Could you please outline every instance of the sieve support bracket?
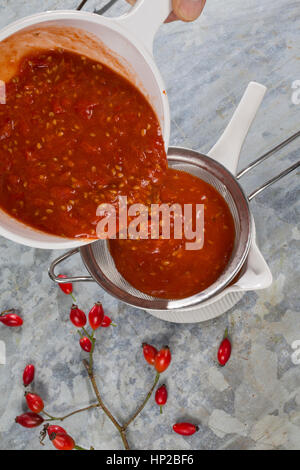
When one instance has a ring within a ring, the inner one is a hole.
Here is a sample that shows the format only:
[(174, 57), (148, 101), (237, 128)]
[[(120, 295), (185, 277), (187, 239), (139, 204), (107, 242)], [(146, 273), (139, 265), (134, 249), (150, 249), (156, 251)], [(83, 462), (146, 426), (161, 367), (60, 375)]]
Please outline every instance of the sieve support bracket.
[(76, 248), (67, 252), (54, 260), (51, 264), (48, 270), (49, 278), (50, 276), (51, 280), (58, 284), (72, 283), (77, 282), (94, 282), (94, 279), (90, 276), (85, 276), (67, 277), (63, 278), (57, 277), (59, 276), (55, 274), (55, 268), (61, 263), (76, 254), (79, 253), (80, 249)]

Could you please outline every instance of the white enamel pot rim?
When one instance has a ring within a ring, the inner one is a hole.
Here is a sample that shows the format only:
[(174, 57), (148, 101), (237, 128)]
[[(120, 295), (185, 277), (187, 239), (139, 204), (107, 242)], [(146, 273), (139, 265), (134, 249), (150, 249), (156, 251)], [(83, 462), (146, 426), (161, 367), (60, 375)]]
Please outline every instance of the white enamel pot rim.
[[(148, 97), (158, 116), (161, 126), (166, 149), (168, 148), (170, 135), (170, 116), (168, 100), (162, 78), (153, 58), (152, 49), (154, 36), (157, 30), (172, 10), (172, 0), (139, 0), (129, 13), (118, 18), (108, 18), (88, 12), (69, 10), (52, 11), (40, 13), (26, 17), (11, 24), (0, 31), (0, 42), (14, 34), (32, 27), (44, 26), (47, 24), (72, 27), (80, 29), (99, 37), (100, 41), (113, 53), (125, 60), (131, 70), (136, 71), (137, 81), (142, 84), (143, 91)], [(88, 240), (76, 240), (50, 235), (27, 226), (0, 210), (0, 235), (18, 243), (37, 248), (50, 249), (73, 249), (91, 242)], [(153, 2), (157, 4), (154, 8)]]

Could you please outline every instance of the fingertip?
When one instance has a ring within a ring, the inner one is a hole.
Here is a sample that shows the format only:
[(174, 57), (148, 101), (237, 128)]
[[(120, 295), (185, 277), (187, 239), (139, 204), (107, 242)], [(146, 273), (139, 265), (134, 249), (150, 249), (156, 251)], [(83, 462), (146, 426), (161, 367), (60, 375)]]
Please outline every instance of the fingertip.
[(187, 22), (193, 21), (197, 19), (200, 15), (204, 7), (206, 0), (173, 0), (173, 10), (175, 15), (181, 20)]

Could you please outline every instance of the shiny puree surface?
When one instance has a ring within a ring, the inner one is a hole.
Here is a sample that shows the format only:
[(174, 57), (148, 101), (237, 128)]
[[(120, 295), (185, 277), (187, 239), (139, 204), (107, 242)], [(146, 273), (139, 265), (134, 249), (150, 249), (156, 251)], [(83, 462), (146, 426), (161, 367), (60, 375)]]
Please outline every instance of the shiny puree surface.
[(204, 204), (204, 245), (202, 249), (190, 251), (185, 249), (186, 239), (156, 240), (110, 240), (110, 250), (116, 266), (118, 270), (127, 281), (139, 290), (152, 296), (161, 298), (178, 299), (193, 295), (203, 290), (216, 281), (229, 261), (234, 244), (235, 236), (234, 222), (227, 204), (223, 198), (211, 185), (188, 173), (171, 169), (168, 169), (160, 190), (160, 202), (170, 204), (176, 203), (183, 204), (193, 204), (194, 208), (197, 204)]
[(149, 203), (153, 192), (166, 168), (166, 157), (159, 122), (151, 106), (140, 92), (128, 81), (104, 65), (74, 53), (61, 50), (55, 50), (24, 57), (17, 75), (10, 80), (6, 87), (7, 97), (6, 104), (0, 105), (0, 205), (6, 212), (30, 226), (55, 235), (74, 238), (80, 237), (96, 238), (95, 229), (99, 219), (96, 215), (96, 209), (100, 202), (116, 203), (119, 194), (127, 194), (129, 202)]

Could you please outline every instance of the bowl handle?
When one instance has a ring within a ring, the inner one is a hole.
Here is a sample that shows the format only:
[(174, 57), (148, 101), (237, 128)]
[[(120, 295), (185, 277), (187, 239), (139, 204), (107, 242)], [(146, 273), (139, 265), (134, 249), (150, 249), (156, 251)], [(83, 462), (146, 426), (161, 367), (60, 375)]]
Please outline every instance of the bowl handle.
[(155, 34), (160, 26), (166, 19), (172, 11), (172, 0), (138, 0), (129, 13), (114, 20), (117, 21), (125, 28), (135, 35), (152, 54), (153, 42)]
[(267, 264), (254, 241), (252, 244), (246, 263), (246, 268), (245, 272), (234, 284), (231, 288), (236, 288), (240, 291), (241, 290), (247, 291), (248, 290), (259, 290), (267, 288), (271, 286), (273, 278), (270, 270)]
[(217, 142), (210, 151), (208, 155), (222, 164), (236, 176), (239, 157), (244, 142), (251, 125), (255, 117), (267, 89), (265, 86), (255, 82), (250, 82), (236, 110), (224, 132)]
[(267, 288), (272, 284), (273, 277), (269, 267), (261, 253), (256, 243), (256, 230), (253, 218), (252, 216), (253, 225), (252, 223), (252, 241), (250, 249), (245, 265), (245, 270), (241, 276), (237, 280), (234, 284), (229, 287), (229, 290), (236, 291), (234, 290), (240, 291), (259, 290)]

